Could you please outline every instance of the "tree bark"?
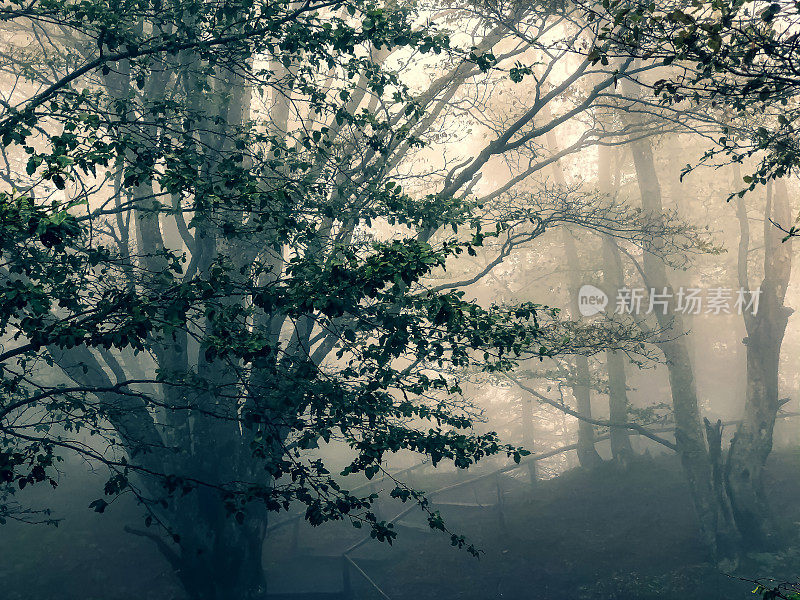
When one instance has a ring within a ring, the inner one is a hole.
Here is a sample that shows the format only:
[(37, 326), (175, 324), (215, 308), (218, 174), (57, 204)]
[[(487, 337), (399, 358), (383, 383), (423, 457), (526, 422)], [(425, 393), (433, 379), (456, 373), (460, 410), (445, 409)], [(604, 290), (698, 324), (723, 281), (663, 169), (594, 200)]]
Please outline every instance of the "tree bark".
[[(575, 380), (571, 384), (573, 395), (575, 396), (577, 412), (583, 416), (592, 418), (590, 381), (591, 383), (591, 375), (588, 357), (579, 355), (575, 358), (574, 365), (575, 370), (574, 374)], [(563, 240), (569, 273), (569, 291), (571, 299), (571, 308), (574, 315), (578, 315), (578, 293), (581, 285), (579, 274), (580, 265), (573, 236), (566, 226), (563, 230)], [(593, 468), (604, 462), (595, 448), (595, 436), (592, 424), (583, 420), (578, 421), (578, 444), (577, 453), (580, 465), (586, 468)]]
[[(746, 545), (753, 548), (766, 548), (775, 533), (763, 484), (763, 468), (772, 448), (775, 419), (781, 404), (779, 400), (779, 367), (781, 346), (791, 310), (783, 304), (791, 272), (791, 241), (782, 242), (783, 234), (775, 225), (788, 226), (790, 219), (788, 195), (784, 182), (779, 180), (768, 185), (764, 224), (764, 277), (761, 286), (757, 314), (742, 312), (748, 336), (745, 340), (747, 367), (747, 383), (744, 416), (730, 445), (725, 473), (725, 481), (736, 523)], [(749, 251), (749, 233), (746, 210), (743, 199), (739, 198), (738, 210), (741, 233), (739, 275), (741, 288), (748, 289), (747, 258)]]
[[(625, 371), (625, 357), (617, 351), (606, 351), (606, 358), (609, 392), (609, 418), (611, 422), (624, 423), (628, 421), (627, 381)], [(608, 311), (609, 316), (613, 314), (613, 302), (618, 290), (624, 287), (624, 278), (619, 250), (613, 240), (607, 236), (603, 236), (603, 286), (610, 303)], [(625, 469), (628, 465), (634, 453), (631, 445), (629, 429), (612, 427), (610, 431), (610, 442), (613, 460)], [(611, 174), (612, 166), (611, 148), (599, 145), (598, 176), (598, 191), (602, 194), (612, 194)]]
[[(576, 407), (579, 414), (588, 418), (592, 418), (591, 397), (591, 375), (588, 357), (579, 355), (575, 359), (574, 365), (575, 371), (574, 376), (576, 381), (571, 385), (576, 401)], [(563, 229), (563, 241), (569, 277), (570, 308), (574, 318), (579, 318), (579, 290), (581, 286), (580, 271), (580, 264), (574, 238), (566, 225)], [(584, 468), (594, 468), (603, 462), (595, 446), (595, 438), (593, 426), (584, 420), (578, 420), (578, 443), (577, 452), (579, 463)], [(559, 185), (566, 185), (564, 174), (559, 161), (555, 161), (552, 166), (552, 171), (555, 182)], [(546, 140), (551, 152), (557, 153), (558, 147), (553, 132), (549, 131), (546, 135)], [(549, 117), (549, 112), (545, 110), (545, 116)]]
[[(677, 449), (689, 485), (699, 522), (702, 540), (717, 561), (735, 555), (738, 537), (726, 506), (719, 501), (713, 485), (713, 466), (706, 441), (704, 427), (700, 414), (693, 367), (687, 342), (685, 338), (686, 331), (681, 314), (676, 312), (673, 297), (665, 314), (660, 310), (654, 311), (661, 327), (669, 331), (669, 335), (658, 343), (665, 357), (672, 394)], [(630, 143), (643, 209), (655, 218), (662, 218), (663, 214), (661, 192), (650, 139), (642, 139)], [(656, 253), (645, 250), (643, 260), (647, 287), (673, 294), (664, 263)], [(654, 238), (654, 251), (665, 242)]]
[[(198, 516), (206, 527), (198, 527), (197, 523), (189, 523), (187, 531), (191, 537), (182, 543), (177, 572), (185, 588), (194, 600), (223, 600), (234, 599), (251, 600), (263, 597), (267, 590), (267, 583), (263, 566), (263, 550), (267, 522), (265, 510), (253, 506), (247, 509), (241, 524), (223, 509), (218, 498), (214, 498)], [(198, 539), (197, 532), (208, 534), (202, 539)]]

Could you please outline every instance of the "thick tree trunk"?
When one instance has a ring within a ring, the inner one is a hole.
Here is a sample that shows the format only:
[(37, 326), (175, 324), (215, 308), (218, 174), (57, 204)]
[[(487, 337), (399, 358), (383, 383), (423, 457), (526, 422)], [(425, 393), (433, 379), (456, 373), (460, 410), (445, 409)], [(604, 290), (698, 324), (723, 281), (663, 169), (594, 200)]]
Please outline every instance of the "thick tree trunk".
[[(680, 314), (674, 311), (674, 296), (665, 315), (661, 310), (654, 311), (660, 326), (668, 330), (670, 335), (659, 343), (667, 364), (674, 410), (676, 443), (683, 468), (688, 481), (698, 518), (703, 541), (717, 560), (735, 555), (738, 537), (725, 502), (721, 501), (714, 488), (714, 467), (706, 441), (703, 421), (700, 414), (692, 362), (685, 337), (686, 329)], [(630, 144), (644, 211), (660, 219), (663, 214), (660, 184), (658, 179), (650, 139), (642, 139)], [(664, 240), (654, 239), (652, 251), (645, 250), (643, 262), (647, 286), (670, 295), (673, 291), (667, 276), (666, 266), (656, 252)]]
[(772, 449), (774, 424), (778, 408), (777, 379), (779, 351), (774, 343), (756, 344), (751, 336), (748, 343), (747, 360), (748, 381), (745, 414), (730, 445), (725, 473), (726, 486), (737, 526), (747, 547), (758, 549), (766, 547), (769, 539), (774, 532), (770, 516), (768, 499), (763, 489), (763, 467)]
[[(772, 449), (775, 418), (780, 407), (778, 381), (781, 345), (791, 310), (783, 305), (791, 273), (791, 241), (782, 242), (782, 233), (774, 224), (787, 226), (791, 217), (787, 191), (781, 180), (767, 186), (764, 238), (764, 277), (759, 289), (758, 312), (742, 311), (748, 335), (746, 339), (747, 381), (744, 416), (730, 445), (725, 472), (725, 482), (736, 523), (746, 545), (753, 548), (767, 547), (774, 532), (767, 498), (763, 486), (763, 466)], [(738, 202), (738, 214), (740, 223), (739, 280), (741, 288), (749, 289), (748, 265), (749, 245), (749, 229), (744, 201), (740, 198)]]
[(703, 541), (717, 559), (724, 559), (737, 554), (738, 536), (734, 528), (726, 498), (718, 493), (718, 488), (714, 484), (714, 474), (715, 464), (709, 452), (699, 411), (693, 369), (685, 339), (679, 338), (659, 344), (666, 360), (673, 402), (673, 408), (676, 427), (675, 433), (679, 456), (689, 485), (699, 522)]
[(222, 508), (218, 498), (214, 498), (211, 503), (206, 503), (198, 513), (196, 523), (187, 523), (186, 539), (181, 538), (180, 553), (174, 561), (176, 572), (188, 594), (192, 600), (252, 600), (263, 597), (268, 588), (263, 567), (263, 548), (266, 531), (266, 517), (261, 510), (250, 509), (240, 523)]

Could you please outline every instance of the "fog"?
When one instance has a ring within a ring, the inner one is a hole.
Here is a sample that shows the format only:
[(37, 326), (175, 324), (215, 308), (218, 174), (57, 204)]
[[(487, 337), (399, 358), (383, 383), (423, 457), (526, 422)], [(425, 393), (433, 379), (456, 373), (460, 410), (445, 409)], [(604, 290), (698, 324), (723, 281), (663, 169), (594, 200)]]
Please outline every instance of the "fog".
[(800, 321), (795, 239), (799, 199), (794, 5), (681, 3), (301, 2), (250, 3), (200, 0), (109, 2), (3, 2), (0, 18), (0, 600), (448, 600), (696, 600), (800, 597)]

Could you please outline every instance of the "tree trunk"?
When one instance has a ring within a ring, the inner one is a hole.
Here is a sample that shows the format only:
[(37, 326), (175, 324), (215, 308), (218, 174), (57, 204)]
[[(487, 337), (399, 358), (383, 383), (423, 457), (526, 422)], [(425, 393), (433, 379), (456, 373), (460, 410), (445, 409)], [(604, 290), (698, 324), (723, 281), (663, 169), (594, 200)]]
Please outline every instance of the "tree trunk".
[[(268, 588), (263, 567), (263, 548), (266, 531), (266, 518), (261, 511), (250, 509), (240, 524), (220, 506), (219, 499), (215, 498), (214, 506), (207, 506), (213, 514), (207, 510), (197, 514), (203, 525), (189, 523), (188, 540), (181, 539), (180, 554), (175, 565), (178, 577), (192, 600), (252, 600), (263, 597)], [(192, 528), (204, 534), (201, 539)]]
[[(789, 226), (790, 210), (785, 183), (777, 181), (768, 185), (764, 224), (764, 277), (759, 289), (759, 302), (756, 314), (743, 310), (743, 317), (748, 335), (744, 340), (746, 348), (747, 382), (744, 416), (731, 443), (725, 473), (725, 482), (737, 526), (746, 545), (757, 549), (767, 546), (775, 532), (771, 519), (768, 500), (763, 487), (763, 467), (772, 449), (775, 418), (780, 407), (778, 381), (781, 345), (791, 310), (783, 305), (791, 271), (791, 241), (782, 242), (783, 233), (774, 224)], [(737, 206), (740, 225), (739, 280), (741, 288), (749, 290), (748, 278), (749, 229), (744, 201), (739, 197)]]
[[(611, 351), (606, 353), (609, 390), (609, 420), (613, 423), (628, 423), (628, 408), (627, 391), (624, 358), (619, 352)], [(621, 427), (610, 427), (610, 440), (613, 459), (623, 468), (627, 467), (634, 453), (630, 441), (629, 430)]]
[[(592, 417), (590, 384), (591, 378), (588, 358), (584, 356), (577, 356), (574, 363), (575, 371), (574, 375), (575, 380), (572, 384), (572, 390), (576, 400), (578, 413), (588, 418)], [(586, 468), (593, 468), (603, 462), (595, 447), (595, 438), (593, 424), (579, 419), (578, 426), (578, 444), (577, 453), (580, 465)], [(568, 269), (570, 273), (569, 278), (572, 311), (575, 316), (579, 314), (577, 309), (578, 303), (578, 293), (581, 284), (579, 274), (580, 265), (573, 236), (568, 229), (563, 228), (563, 237)]]
[[(606, 358), (609, 392), (609, 421), (619, 423), (626, 423), (628, 419), (627, 383), (625, 371), (625, 360), (623, 355), (616, 351), (606, 351)], [(613, 240), (607, 236), (603, 236), (603, 286), (612, 306), (618, 290), (624, 288), (624, 278), (619, 250)], [(610, 432), (610, 444), (614, 461), (625, 469), (634, 453), (631, 444), (629, 430), (621, 427), (611, 427)], [(599, 154), (598, 167), (598, 191), (603, 194), (612, 194), (611, 176), (612, 164), (611, 148), (601, 145), (598, 150)], [(613, 314), (613, 308), (608, 310), (609, 315)]]
[[(667, 364), (673, 404), (677, 450), (688, 482), (698, 518), (703, 541), (717, 560), (733, 556), (736, 551), (737, 535), (725, 503), (718, 498), (713, 486), (713, 465), (706, 441), (704, 427), (700, 414), (692, 362), (685, 337), (686, 331), (681, 314), (676, 311), (673, 297), (665, 314), (660, 310), (654, 311), (661, 327), (669, 331), (668, 337), (658, 342)], [(630, 143), (643, 209), (655, 218), (662, 218), (663, 212), (660, 186), (657, 174), (650, 139), (642, 139)], [(657, 238), (652, 240), (653, 248), (644, 252), (643, 263), (647, 286), (672, 295), (673, 291), (667, 276), (666, 266), (656, 252), (664, 241)]]
[[(574, 364), (576, 381), (571, 387), (576, 400), (576, 407), (579, 414), (588, 418), (592, 417), (590, 384), (591, 378), (588, 358), (584, 356), (577, 356)], [(565, 226), (563, 232), (563, 240), (569, 273), (569, 292), (571, 300), (571, 310), (574, 319), (579, 317), (578, 296), (581, 285), (580, 274), (580, 265), (573, 235)], [(603, 462), (595, 447), (595, 438), (593, 425), (583, 420), (578, 421), (578, 445), (577, 452), (579, 463), (583, 468), (593, 468)], [(563, 186), (566, 182), (560, 162), (556, 161), (552, 167), (553, 176), (556, 183)], [(546, 140), (551, 152), (557, 152), (557, 145), (553, 131), (547, 133)]]

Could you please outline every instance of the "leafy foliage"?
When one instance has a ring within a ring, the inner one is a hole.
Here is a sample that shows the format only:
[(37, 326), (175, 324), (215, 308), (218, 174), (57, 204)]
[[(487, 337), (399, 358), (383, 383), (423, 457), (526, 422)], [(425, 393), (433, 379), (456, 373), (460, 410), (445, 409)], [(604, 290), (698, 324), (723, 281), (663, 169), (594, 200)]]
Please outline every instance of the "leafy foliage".
[(652, 83), (652, 91), (664, 105), (683, 106), (690, 102), (709, 105), (722, 126), (722, 135), (716, 139), (718, 146), (707, 153), (705, 160), (713, 159), (721, 154), (738, 163), (753, 156), (759, 160), (755, 172), (744, 177), (742, 194), (769, 180), (782, 177), (798, 167), (800, 155), (795, 133), (799, 114), (796, 100), (799, 81), (793, 65), (796, 40), (796, 26), (800, 12), (793, 2), (762, 3), (739, 0), (731, 2), (697, 0), (690, 2), (629, 3), (623, 0), (604, 0), (601, 10), (588, 6), (590, 17), (600, 23), (602, 42), (592, 50), (590, 56), (594, 62), (607, 61), (609, 56), (632, 55), (667, 66), (666, 76)]
[[(2, 479), (7, 491), (54, 479), (52, 472), (58, 451), (74, 450), (110, 467), (106, 496), (132, 491), (148, 510), (146, 525), (158, 524), (186, 549), (209, 547), (211, 535), (196, 522), (214, 523), (219, 510), (240, 524), (264, 518), (252, 506), (275, 512), (301, 502), (312, 525), (341, 518), (368, 525), (377, 539), (390, 541), (397, 534), (369, 509), (375, 496), (351, 493), (313, 452), (321, 444), (344, 443), (353, 456), (340, 475), (376, 475), (386, 454), (408, 449), (464, 467), (487, 455), (505, 453), (518, 461), (525, 451), (500, 442), (496, 434), (474, 435), (470, 411), (449, 368), (509, 369), (519, 357), (550, 354), (537, 319), (550, 312), (534, 304), (483, 307), (452, 291), (428, 291), (424, 278), (502, 231), (483, 232), (467, 200), (431, 195), (414, 199), (391, 179), (385, 158), (395, 147), (421, 144), (409, 131), (424, 116), (396, 74), (374, 59), (375, 52), (400, 46), (427, 54), (451, 51), (445, 34), (412, 25), (415, 14), (366, 2), (268, 3), (175, 1), (166, 3), (57, 0), (33, 7), (12, 3), (1, 17), (22, 27), (58, 28), (61, 38), (18, 63), (20, 81), (43, 87), (4, 109), (0, 123), (2, 144), (17, 166), (9, 175), (15, 183), (2, 194), (2, 335), (10, 344), (1, 356), (4, 396), (0, 409)], [(415, 501), (430, 512), (432, 528), (446, 529), (422, 496), (398, 483), (396, 498)], [(432, 233), (444, 226), (471, 230), (466, 238), (436, 239)], [(493, 65), (493, 56), (472, 52), (468, 58), (484, 70)], [(405, 234), (380, 237), (384, 226), (405, 226)], [(89, 508), (104, 513), (110, 501), (97, 498)], [(43, 65), (56, 76), (40, 82)]]

